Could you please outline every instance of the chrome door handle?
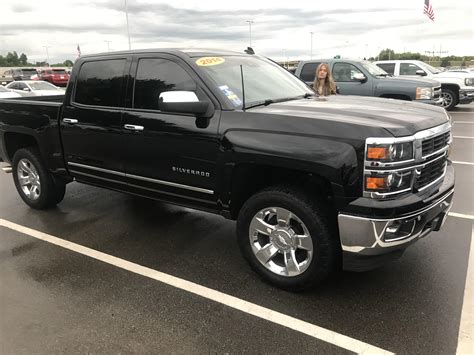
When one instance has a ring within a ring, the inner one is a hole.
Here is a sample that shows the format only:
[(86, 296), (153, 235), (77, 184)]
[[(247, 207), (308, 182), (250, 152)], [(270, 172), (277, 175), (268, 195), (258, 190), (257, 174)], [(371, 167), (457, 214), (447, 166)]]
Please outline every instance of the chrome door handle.
[(138, 131), (142, 131), (144, 130), (144, 126), (134, 125), (126, 124), (125, 123), (124, 128), (128, 130)]
[(73, 124), (77, 124), (78, 122), (78, 120), (76, 119), (67, 118), (63, 118), (63, 122), (66, 123)]

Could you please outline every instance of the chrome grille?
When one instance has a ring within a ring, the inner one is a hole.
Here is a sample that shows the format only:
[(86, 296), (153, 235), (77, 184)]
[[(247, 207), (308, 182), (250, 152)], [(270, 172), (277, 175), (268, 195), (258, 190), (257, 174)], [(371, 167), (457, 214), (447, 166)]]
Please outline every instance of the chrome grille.
[(441, 87), (435, 87), (433, 90), (433, 99), (439, 99), (441, 96)]
[(427, 165), (420, 169), (416, 169), (416, 176), (417, 176), (415, 180), (414, 187), (416, 190), (420, 190), (434, 182), (438, 179), (444, 175), (447, 161), (445, 157), (437, 160)]
[(425, 157), (438, 151), (442, 149), (448, 145), (450, 141), (450, 133), (449, 131), (439, 135), (423, 140), (422, 145), (422, 156)]

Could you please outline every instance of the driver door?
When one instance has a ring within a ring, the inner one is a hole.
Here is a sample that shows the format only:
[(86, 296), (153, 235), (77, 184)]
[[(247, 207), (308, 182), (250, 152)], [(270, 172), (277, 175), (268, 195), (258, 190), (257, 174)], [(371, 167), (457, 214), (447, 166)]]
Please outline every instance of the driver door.
[(173, 200), (179, 203), (190, 199), (202, 205), (215, 205), (214, 192), (216, 188), (216, 164), (219, 147), (217, 132), (220, 114), (216, 103), (214, 116), (203, 122), (192, 114), (164, 112), (160, 110), (159, 96), (162, 92), (173, 91), (194, 91), (200, 100), (207, 100), (213, 103), (210, 94), (191, 69), (171, 55), (135, 56), (132, 67), (132, 80), (128, 90), (131, 94), (124, 114), (122, 127), (125, 150), (123, 161), (129, 187), (135, 193), (160, 199)]

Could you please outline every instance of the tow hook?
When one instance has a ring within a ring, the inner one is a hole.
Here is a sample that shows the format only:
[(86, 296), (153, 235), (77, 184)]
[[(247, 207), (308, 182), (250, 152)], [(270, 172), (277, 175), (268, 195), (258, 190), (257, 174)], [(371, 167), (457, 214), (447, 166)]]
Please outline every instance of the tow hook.
[(12, 171), (12, 167), (10, 166), (4, 166), (6, 167), (2, 167), (3, 172), (7, 173), (11, 173)]

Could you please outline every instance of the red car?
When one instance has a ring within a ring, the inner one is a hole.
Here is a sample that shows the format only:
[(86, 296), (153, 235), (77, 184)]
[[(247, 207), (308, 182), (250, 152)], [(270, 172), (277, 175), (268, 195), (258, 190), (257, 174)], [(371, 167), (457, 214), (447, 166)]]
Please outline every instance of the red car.
[(48, 68), (44, 69), (41, 69), (39, 75), (41, 80), (47, 81), (51, 83), (56, 86), (67, 86), (67, 84), (69, 80), (69, 74), (66, 73), (65, 69), (55, 68)]

